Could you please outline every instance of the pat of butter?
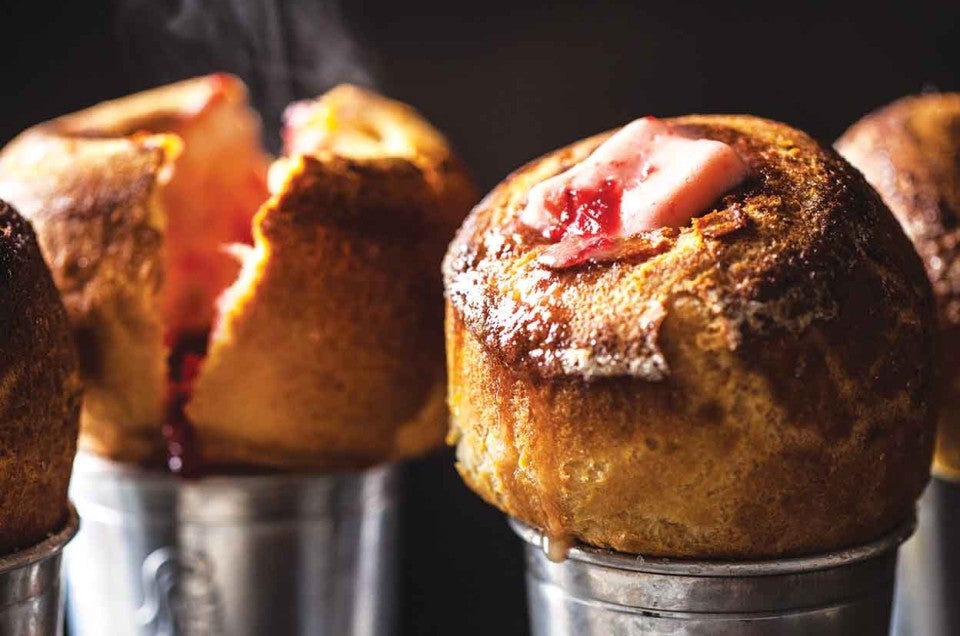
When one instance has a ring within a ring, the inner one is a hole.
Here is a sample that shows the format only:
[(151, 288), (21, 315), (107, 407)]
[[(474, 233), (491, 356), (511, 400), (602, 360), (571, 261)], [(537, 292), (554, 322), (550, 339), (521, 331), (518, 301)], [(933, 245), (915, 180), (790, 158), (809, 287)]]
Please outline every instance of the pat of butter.
[[(633, 121), (613, 135), (584, 160), (569, 169), (534, 186), (528, 194), (527, 202), (520, 215), (520, 221), (556, 242), (568, 242), (599, 237), (614, 239), (629, 237), (645, 231), (666, 227), (680, 227), (689, 223), (693, 217), (707, 211), (712, 203), (747, 177), (749, 169), (732, 147), (720, 141), (692, 138), (678, 132), (671, 126), (650, 116)], [(577, 261), (590, 260), (589, 250), (569, 250), (565, 252), (580, 254)]]

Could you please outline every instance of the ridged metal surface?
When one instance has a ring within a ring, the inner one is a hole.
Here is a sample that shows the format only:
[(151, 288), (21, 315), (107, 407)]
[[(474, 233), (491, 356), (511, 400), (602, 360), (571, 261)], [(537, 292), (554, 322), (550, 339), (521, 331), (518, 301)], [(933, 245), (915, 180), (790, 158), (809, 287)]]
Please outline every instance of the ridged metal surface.
[(397, 468), (386, 466), (362, 472), (310, 476), (280, 475), (222, 476), (185, 480), (166, 474), (139, 470), (83, 454), (76, 461), (71, 493), (84, 524), (66, 554), (69, 624), (74, 636), (262, 635), (370, 636), (390, 633), (394, 615), (395, 543)]
[(62, 549), (77, 534), (78, 520), (76, 511), (71, 507), (67, 521), (63, 529), (37, 545), (4, 557), (0, 558), (0, 634), (22, 636), (56, 636), (62, 634), (63, 612), (63, 602), (60, 577)]
[(526, 544), (527, 584), (531, 626), (534, 636), (725, 635), (749, 636), (775, 634), (787, 636), (796, 634), (885, 636), (889, 629), (897, 549), (913, 530), (912, 520), (876, 542), (845, 550), (806, 557), (764, 561), (706, 561), (651, 559), (583, 546), (572, 547), (562, 562), (551, 561), (544, 549), (544, 536), (538, 531), (514, 520), (510, 522)]
[(894, 611), (894, 636), (955, 636), (960, 634), (960, 483), (933, 478), (919, 504), (917, 533), (902, 547), (898, 569)]

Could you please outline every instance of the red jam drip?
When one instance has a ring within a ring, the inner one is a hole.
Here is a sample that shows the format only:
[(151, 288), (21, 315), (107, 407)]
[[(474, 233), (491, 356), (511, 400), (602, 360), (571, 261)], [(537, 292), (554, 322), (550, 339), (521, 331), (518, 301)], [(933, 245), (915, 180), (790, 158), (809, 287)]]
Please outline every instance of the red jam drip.
[(557, 221), (544, 230), (544, 237), (552, 241), (558, 241), (568, 235), (591, 236), (611, 236), (619, 233), (621, 222), (621, 202), (623, 194), (623, 187), (616, 179), (607, 178), (596, 188), (573, 188), (568, 186), (544, 199), (544, 207)]
[(201, 473), (202, 463), (196, 444), (194, 428), (185, 413), (185, 407), (192, 393), (193, 385), (206, 354), (208, 335), (203, 333), (184, 335), (176, 339), (171, 349), (168, 366), (169, 370), (166, 421), (161, 431), (167, 443), (168, 456), (167, 463), (170, 471), (186, 477), (196, 476)]

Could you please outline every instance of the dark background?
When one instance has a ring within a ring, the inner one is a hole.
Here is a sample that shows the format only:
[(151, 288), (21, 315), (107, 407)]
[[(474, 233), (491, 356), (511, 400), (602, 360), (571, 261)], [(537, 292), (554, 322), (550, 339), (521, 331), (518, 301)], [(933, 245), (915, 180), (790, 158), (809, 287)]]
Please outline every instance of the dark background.
[[(331, 0), (131, 0), (127, 2), (0, 2), (0, 143), (35, 122), (123, 93), (209, 70), (232, 70), (249, 81), (274, 146), (279, 108), (291, 98), (313, 95), (344, 79), (369, 84), (413, 104), (449, 135), (485, 190), (518, 165), (552, 148), (645, 114), (670, 115), (692, 112), (746, 112), (786, 121), (828, 142), (863, 113), (899, 96), (924, 90), (957, 90), (960, 77), (960, 4), (913, 1), (900, 7), (859, 9), (836, 3), (792, 3), (789, 14), (777, 2), (717, 3), (680, 0), (640, 4), (499, 2), (348, 1), (340, 11)], [(401, 576), (401, 623), (405, 634), (522, 634), (526, 631), (521, 549), (499, 513), (468, 493), (453, 470), (451, 453), (446, 452), (408, 466)]]

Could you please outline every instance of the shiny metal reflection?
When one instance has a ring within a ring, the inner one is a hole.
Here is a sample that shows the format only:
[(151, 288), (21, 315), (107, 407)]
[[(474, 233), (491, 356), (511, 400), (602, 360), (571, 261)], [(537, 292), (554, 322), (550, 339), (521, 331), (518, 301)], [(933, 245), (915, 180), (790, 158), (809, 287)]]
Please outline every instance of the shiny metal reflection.
[(913, 519), (875, 542), (826, 554), (767, 561), (697, 561), (648, 558), (582, 546), (573, 547), (563, 562), (552, 562), (545, 553), (542, 533), (513, 519), (510, 525), (526, 541), (527, 585), (531, 626), (534, 636), (718, 635), (788, 635), (798, 634), (879, 636), (888, 634), (897, 548), (913, 532)]
[(84, 523), (74, 545), (66, 553), (65, 573), (69, 590), (67, 612), (72, 635), (80, 636), (110, 634), (120, 636), (299, 634), (360, 636), (389, 634), (393, 623), (394, 603), (396, 513), (398, 470), (390, 465), (361, 472), (320, 475), (267, 475), (217, 476), (186, 480), (167, 474), (151, 472), (82, 454), (77, 458), (71, 492)]
[(62, 530), (33, 547), (0, 558), (0, 634), (22, 636), (55, 636), (62, 634), (63, 612), (63, 596), (61, 590), (60, 575), (62, 550), (78, 531), (78, 515), (71, 505), (67, 521)]
[(954, 636), (960, 633), (960, 536), (960, 484), (934, 477), (919, 503), (917, 533), (902, 547), (898, 569), (892, 635), (897, 636)]

